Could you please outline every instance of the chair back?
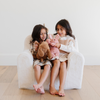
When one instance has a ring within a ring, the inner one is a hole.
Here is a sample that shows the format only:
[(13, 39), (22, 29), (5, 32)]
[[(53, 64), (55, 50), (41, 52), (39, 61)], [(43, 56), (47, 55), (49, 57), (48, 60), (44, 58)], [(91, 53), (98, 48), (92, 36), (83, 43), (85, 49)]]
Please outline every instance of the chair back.
[(25, 38), (24, 45), (24, 50), (31, 50), (31, 47), (30, 42), (32, 39), (31, 35), (29, 35)]

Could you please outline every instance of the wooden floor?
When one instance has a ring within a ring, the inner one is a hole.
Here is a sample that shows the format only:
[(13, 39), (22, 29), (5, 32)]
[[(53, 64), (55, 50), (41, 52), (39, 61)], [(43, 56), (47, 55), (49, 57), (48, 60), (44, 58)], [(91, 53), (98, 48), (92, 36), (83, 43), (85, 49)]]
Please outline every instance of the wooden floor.
[(16, 66), (0, 66), (0, 100), (56, 100), (54, 99), (59, 100), (100, 100), (100, 66), (85, 66), (84, 69), (83, 77), (82, 88), (79, 90), (65, 90), (65, 95), (66, 93), (65, 97), (60, 97), (56, 95), (51, 95), (50, 96), (49, 91), (45, 91), (47, 92), (43, 95), (37, 94), (34, 90), (30, 90), (20, 89), (18, 87), (17, 68)]

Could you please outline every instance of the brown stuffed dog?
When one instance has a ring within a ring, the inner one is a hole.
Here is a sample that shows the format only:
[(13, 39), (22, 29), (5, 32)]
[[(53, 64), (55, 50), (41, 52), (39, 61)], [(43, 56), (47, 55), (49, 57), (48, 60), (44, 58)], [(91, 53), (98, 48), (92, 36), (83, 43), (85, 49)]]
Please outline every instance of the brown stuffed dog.
[(42, 42), (39, 46), (36, 56), (38, 60), (39, 59), (42, 63), (44, 59), (45, 60), (46, 60), (48, 56), (49, 59), (53, 58), (52, 57), (49, 46), (47, 42)]

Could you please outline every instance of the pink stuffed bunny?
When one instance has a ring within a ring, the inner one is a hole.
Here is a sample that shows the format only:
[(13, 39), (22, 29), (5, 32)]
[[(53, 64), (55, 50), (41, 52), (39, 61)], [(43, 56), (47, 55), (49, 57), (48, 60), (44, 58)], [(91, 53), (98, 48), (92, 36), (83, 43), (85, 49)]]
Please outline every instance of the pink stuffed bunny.
[(57, 34), (54, 39), (50, 33), (49, 35), (49, 39), (46, 40), (48, 43), (50, 47), (51, 55), (52, 53), (52, 58), (58, 57), (59, 59), (59, 49), (56, 47), (55, 46), (56, 43), (59, 43), (58, 38), (59, 40), (59, 35)]

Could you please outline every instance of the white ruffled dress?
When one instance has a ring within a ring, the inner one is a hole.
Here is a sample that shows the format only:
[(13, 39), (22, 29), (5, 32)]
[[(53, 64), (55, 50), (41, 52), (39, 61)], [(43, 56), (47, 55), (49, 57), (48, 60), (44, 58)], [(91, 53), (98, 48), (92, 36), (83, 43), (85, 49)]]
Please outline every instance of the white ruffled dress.
[[(70, 52), (77, 51), (75, 48), (74, 44), (73, 40), (74, 42), (74, 38), (68, 35), (64, 36), (66, 37), (61, 37), (59, 38), (59, 42), (61, 45), (62, 46), (58, 49), (60, 50), (59, 59), (61, 62), (68, 60), (68, 55)], [(68, 43), (64, 43), (67, 41), (65, 40), (70, 40), (70, 42)]]

